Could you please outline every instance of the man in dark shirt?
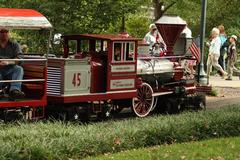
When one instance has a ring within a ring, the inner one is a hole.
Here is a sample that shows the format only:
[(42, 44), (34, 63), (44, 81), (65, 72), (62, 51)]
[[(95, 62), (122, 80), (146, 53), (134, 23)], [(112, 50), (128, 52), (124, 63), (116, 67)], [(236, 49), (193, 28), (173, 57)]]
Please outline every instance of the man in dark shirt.
[[(20, 66), (19, 66), (17, 61), (9, 60), (1, 60), (2, 59), (12, 59), (21, 58), (22, 52), (18, 43), (10, 41), (9, 38), (9, 30), (5, 28), (0, 28), (0, 72), (0, 80), (10, 79), (11, 80), (22, 80), (23, 78), (23, 68)], [(21, 82), (12, 82), (9, 89), (9, 94), (10, 98), (15, 99), (23, 98), (25, 95), (21, 90)], [(0, 89), (2, 89), (2, 83), (0, 83)]]

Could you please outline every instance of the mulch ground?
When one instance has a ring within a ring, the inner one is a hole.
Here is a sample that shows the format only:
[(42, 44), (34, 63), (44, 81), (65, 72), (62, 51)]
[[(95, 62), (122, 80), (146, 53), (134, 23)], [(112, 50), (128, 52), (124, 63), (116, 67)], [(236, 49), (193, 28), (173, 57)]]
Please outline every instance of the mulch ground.
[(217, 97), (240, 97), (240, 88), (226, 87), (215, 87), (215, 90), (216, 88), (218, 94)]
[(215, 87), (213, 88), (217, 90), (217, 96), (207, 96), (207, 108), (216, 108), (228, 106), (239, 104), (240, 104), (240, 88), (226, 87)]

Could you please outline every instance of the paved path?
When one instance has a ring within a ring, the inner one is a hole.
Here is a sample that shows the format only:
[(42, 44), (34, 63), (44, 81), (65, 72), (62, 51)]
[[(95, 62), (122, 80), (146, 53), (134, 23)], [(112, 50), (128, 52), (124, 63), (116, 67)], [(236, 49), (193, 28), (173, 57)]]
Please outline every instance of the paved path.
[(232, 81), (230, 81), (223, 79), (219, 76), (210, 76), (209, 80), (209, 84), (216, 87), (233, 87), (240, 88), (240, 81), (239, 77), (235, 76), (234, 76)]

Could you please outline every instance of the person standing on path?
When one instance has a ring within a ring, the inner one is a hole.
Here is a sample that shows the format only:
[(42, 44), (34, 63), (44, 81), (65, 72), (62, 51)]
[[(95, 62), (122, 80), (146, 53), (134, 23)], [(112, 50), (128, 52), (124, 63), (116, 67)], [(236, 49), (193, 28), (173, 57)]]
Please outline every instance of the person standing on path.
[(223, 79), (227, 74), (223, 69), (218, 63), (218, 60), (220, 56), (220, 52), (221, 42), (219, 35), (220, 32), (218, 28), (213, 28), (211, 34), (212, 39), (210, 43), (209, 49), (209, 53), (207, 61), (207, 77), (211, 76), (210, 75), (211, 69), (212, 71), (212, 66), (218, 70), (218, 72), (219, 70)]
[(238, 74), (238, 76), (240, 76), (240, 72), (235, 66), (235, 64), (237, 60), (237, 54), (236, 45), (237, 37), (236, 35), (232, 35), (229, 40), (230, 42), (230, 44), (228, 48), (227, 66), (228, 76), (227, 74), (228, 78), (225, 80), (232, 80), (233, 72), (239, 73)]
[(219, 25), (218, 28), (220, 32), (219, 36), (221, 41), (220, 54), (219, 61), (218, 59), (219, 65), (224, 69), (222, 70), (226, 70), (225, 61), (225, 56), (227, 48), (226, 41), (227, 43), (227, 37), (225, 31), (225, 29), (223, 25)]

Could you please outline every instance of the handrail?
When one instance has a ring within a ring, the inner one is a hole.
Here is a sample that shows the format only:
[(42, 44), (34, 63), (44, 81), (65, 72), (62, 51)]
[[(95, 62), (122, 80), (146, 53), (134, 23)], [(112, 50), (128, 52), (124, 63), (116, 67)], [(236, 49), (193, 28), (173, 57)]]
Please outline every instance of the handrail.
[(162, 56), (158, 57), (154, 56), (142, 56), (144, 57), (138, 56), (137, 59), (143, 60), (156, 59), (165, 59), (178, 58), (183, 58), (186, 56)]
[(0, 83), (4, 83), (15, 82), (42, 82), (47, 80), (44, 79), (26, 79), (22, 80), (0, 80)]
[(47, 61), (47, 59), (45, 58), (41, 59), (0, 59), (0, 61)]
[[(43, 78), (42, 79), (38, 79), (34, 78), (36, 79), (30, 79), (14, 80), (0, 80), (0, 83), (5, 83), (20, 82), (44, 82), (47, 80)], [(46, 58), (38, 59), (18, 59), (14, 58), (16, 59), (0, 59), (0, 61), (21, 61), (36, 62), (47, 62), (47, 59)]]

